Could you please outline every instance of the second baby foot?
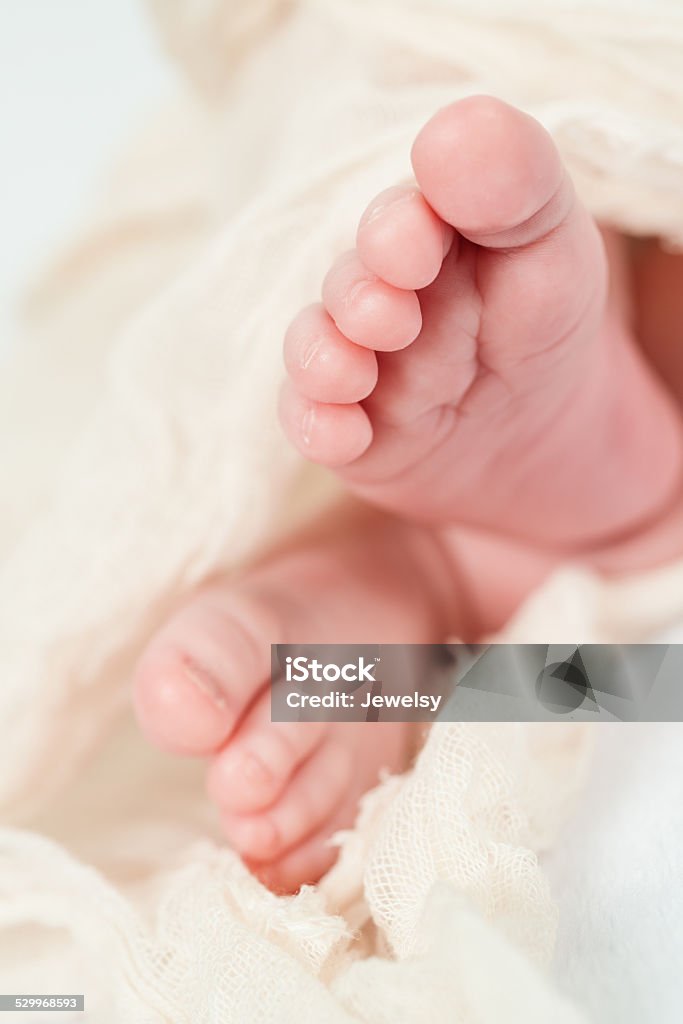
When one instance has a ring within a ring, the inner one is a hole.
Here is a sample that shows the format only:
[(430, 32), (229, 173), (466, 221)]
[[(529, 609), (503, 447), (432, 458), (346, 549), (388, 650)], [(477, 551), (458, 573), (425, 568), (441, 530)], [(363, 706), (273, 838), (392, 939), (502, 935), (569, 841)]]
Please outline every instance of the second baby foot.
[(219, 807), (226, 838), (260, 878), (275, 890), (288, 891), (318, 880), (336, 858), (327, 841), (334, 831), (353, 825), (360, 796), (379, 781), (381, 771), (397, 772), (406, 768), (416, 726), (401, 722), (270, 722), (270, 644), (275, 643), (428, 643), (442, 640), (450, 630), (446, 609), (456, 607), (450, 598), (451, 578), (438, 542), (424, 532), (370, 511), (342, 512), (317, 533), (312, 527), (303, 539), (269, 555), (236, 580), (215, 580), (190, 597), (152, 638), (134, 674), (134, 701), (141, 727), (151, 742), (172, 753), (208, 758), (208, 792)]
[(359, 223), (356, 249), (340, 258), (325, 278), (322, 304), (305, 309), (290, 326), (284, 346), (289, 380), (282, 397), (281, 416), (288, 437), (309, 459), (335, 468), (348, 486), (366, 499), (407, 516), (435, 523), (469, 522), (552, 547), (580, 548), (598, 540), (623, 535), (656, 516), (674, 494), (681, 475), (681, 428), (671, 402), (646, 368), (634, 344), (616, 289), (610, 294), (607, 258), (598, 228), (578, 200), (550, 136), (535, 120), (496, 99), (472, 96), (438, 112), (419, 134), (411, 154), (418, 187), (393, 187), (373, 201)]

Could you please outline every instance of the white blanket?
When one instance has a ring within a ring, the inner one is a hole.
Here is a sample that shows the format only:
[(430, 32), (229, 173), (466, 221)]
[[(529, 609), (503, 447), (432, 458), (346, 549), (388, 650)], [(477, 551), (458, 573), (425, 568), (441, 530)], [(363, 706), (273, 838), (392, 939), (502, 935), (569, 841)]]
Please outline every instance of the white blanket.
[(683, 807), (681, 801), (681, 779), (683, 775), (683, 726), (679, 723), (633, 725), (607, 724), (600, 728), (588, 786), (578, 809), (567, 824), (552, 854), (543, 861), (559, 904), (560, 916), (554, 971), (558, 985), (602, 1024), (679, 1024), (683, 1005), (683, 980), (680, 969), (683, 958), (683, 895), (680, 884), (683, 849)]

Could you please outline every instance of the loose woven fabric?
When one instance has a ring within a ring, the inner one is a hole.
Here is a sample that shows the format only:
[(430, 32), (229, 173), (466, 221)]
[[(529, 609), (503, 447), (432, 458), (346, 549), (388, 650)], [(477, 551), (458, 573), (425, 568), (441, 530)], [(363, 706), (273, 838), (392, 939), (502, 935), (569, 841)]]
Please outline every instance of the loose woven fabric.
[[(474, 10), (458, 0), (320, 0), (316, 3), (158, 0), (151, 5), (169, 49), (187, 73), (188, 93), (152, 119), (142, 138), (133, 140), (106, 185), (100, 212), (36, 286), (27, 304), (26, 333), (0, 379), (0, 673), (1, 679), (0, 988), (7, 991), (87, 989), (94, 1020), (186, 1022), (347, 1021), (579, 1021), (542, 977), (552, 946), (556, 915), (535, 855), (552, 841), (584, 777), (588, 732), (450, 725), (434, 729), (413, 771), (368, 796), (356, 828), (344, 838), (341, 860), (319, 889), (280, 901), (259, 886), (223, 846), (197, 768), (149, 751), (129, 723), (129, 671), (145, 640), (175, 602), (204, 575), (238, 565), (306, 502), (320, 479), (290, 452), (275, 423), (281, 336), (296, 307), (315, 298), (329, 260), (351, 243), (358, 215), (374, 192), (408, 176), (411, 138), (438, 106), (471, 92), (493, 92), (537, 115), (554, 133), (584, 198), (597, 215), (628, 230), (683, 241), (683, 102), (676, 56), (683, 36), (683, 10), (671, 2), (600, 3), (488, 3)], [(640, 640), (683, 620), (683, 565), (616, 585), (566, 568), (526, 605), (505, 636), (526, 641)]]

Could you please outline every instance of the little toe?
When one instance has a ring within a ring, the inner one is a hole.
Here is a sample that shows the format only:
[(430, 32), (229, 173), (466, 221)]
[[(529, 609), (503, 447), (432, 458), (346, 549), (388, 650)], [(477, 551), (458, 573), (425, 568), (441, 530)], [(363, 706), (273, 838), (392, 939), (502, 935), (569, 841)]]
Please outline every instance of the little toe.
[(311, 400), (326, 403), (356, 403), (367, 397), (376, 385), (378, 373), (377, 360), (374, 351), (354, 344), (344, 337), (322, 305), (316, 304), (301, 311), (290, 326), (285, 336), (284, 359), (291, 380), (299, 393)]
[(342, 334), (354, 343), (379, 351), (391, 351), (403, 348), (412, 343), (420, 332), (422, 321), (419, 300), (414, 291), (401, 290), (384, 281), (365, 267), (357, 253), (353, 251), (344, 255), (333, 266), (323, 282), (323, 303)]
[(350, 747), (331, 738), (322, 743), (292, 777), (280, 799), (264, 813), (253, 815), (224, 814), (222, 818), (227, 835), (234, 849), (250, 861), (269, 863), (300, 843), (323, 826), (332, 816), (344, 798), (352, 779), (353, 769)]
[[(333, 865), (338, 855), (338, 850), (330, 842), (330, 836), (338, 829), (327, 823), (319, 831), (271, 862), (252, 861), (247, 857), (243, 858), (256, 877), (273, 892), (284, 895), (298, 892), (303, 885), (315, 885)], [(339, 829), (347, 826), (354, 819), (351, 813), (347, 822), (339, 824)]]
[(417, 188), (393, 187), (380, 194), (369, 206), (361, 219), (357, 235), (357, 251), (364, 265), (386, 282), (400, 289), (421, 289), (430, 284), (437, 276), (454, 237), (454, 229), (437, 215)]
[(294, 773), (319, 745), (329, 730), (326, 722), (270, 722), (270, 690), (266, 688), (224, 750), (214, 758), (207, 775), (207, 788), (210, 796), (224, 811), (235, 814), (247, 814), (268, 808), (280, 796)]
[[(267, 636), (270, 642), (278, 642), (278, 626), (268, 611), (255, 603), (250, 607), (246, 595), (240, 599), (241, 611), (237, 611), (231, 590), (226, 588), (206, 587), (177, 612), (152, 640), (143, 654), (134, 673), (133, 686), (134, 707), (141, 727), (149, 739), (158, 746), (173, 753), (204, 756), (220, 748), (236, 727), (254, 696), (263, 685), (269, 674), (268, 645), (257, 643), (257, 635)], [(243, 625), (243, 621), (250, 621), (250, 628)]]
[(309, 460), (332, 468), (341, 467), (352, 462), (365, 452), (372, 440), (372, 429), (368, 416), (359, 404), (328, 404), (310, 401), (298, 392), (290, 382), (286, 382), (281, 393), (279, 411), (282, 426), (291, 443)]

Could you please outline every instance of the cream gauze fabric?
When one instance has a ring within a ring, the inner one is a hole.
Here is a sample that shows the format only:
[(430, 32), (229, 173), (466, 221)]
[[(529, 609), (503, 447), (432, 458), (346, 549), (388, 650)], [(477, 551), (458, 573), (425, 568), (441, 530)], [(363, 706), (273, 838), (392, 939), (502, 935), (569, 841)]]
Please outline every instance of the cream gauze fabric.
[[(331, 485), (290, 451), (274, 421), (282, 332), (297, 307), (315, 299), (330, 259), (352, 244), (356, 219), (373, 193), (410, 175), (410, 141), (435, 108), (471, 92), (493, 92), (533, 113), (553, 132), (583, 197), (597, 216), (633, 233), (659, 233), (673, 245), (683, 243), (683, 104), (679, 58), (683, 37), (683, 8), (676, 2), (642, 0), (466, 3), (459, 0), (250, 0), (153, 0), (149, 5), (168, 50), (185, 74), (185, 92), (133, 139), (106, 183), (99, 210), (34, 288), (26, 304), (26, 330), (0, 380), (0, 719), (0, 991), (86, 991), (92, 1019), (101, 1022), (368, 1022), (577, 1022), (582, 1018), (545, 981), (557, 915), (536, 855), (552, 841), (580, 790), (591, 743), (587, 727), (442, 725), (434, 728), (414, 767), (367, 796), (355, 829), (341, 837), (342, 858), (320, 887), (280, 900), (262, 888), (224, 845), (202, 789), (201, 767), (155, 753), (138, 737), (129, 712), (130, 666), (156, 623), (205, 575), (243, 563), (260, 543), (326, 496)], [(524, 607), (504, 638), (531, 642), (643, 640), (683, 621), (683, 564), (611, 585), (567, 566)]]

